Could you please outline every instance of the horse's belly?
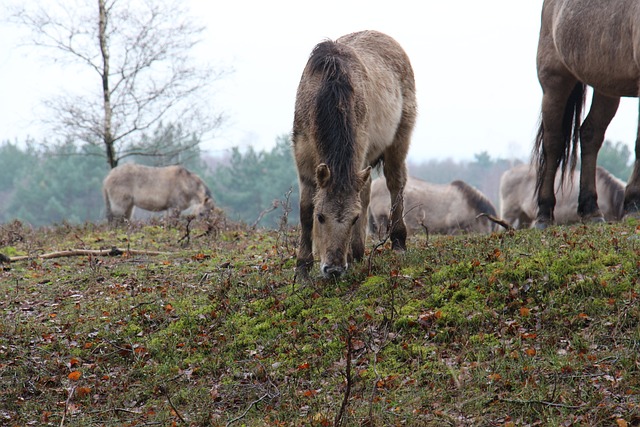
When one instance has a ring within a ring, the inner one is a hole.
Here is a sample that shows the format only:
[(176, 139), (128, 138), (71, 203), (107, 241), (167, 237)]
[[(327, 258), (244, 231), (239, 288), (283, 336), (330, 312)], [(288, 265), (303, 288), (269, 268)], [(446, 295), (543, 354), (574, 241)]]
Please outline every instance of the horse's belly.
[(157, 212), (166, 210), (172, 207), (168, 203), (168, 198), (164, 197), (159, 197), (156, 195), (146, 194), (143, 192), (137, 192), (134, 196), (134, 205), (139, 208), (149, 211)]
[(639, 74), (616, 72), (614, 68), (605, 73), (591, 73), (582, 71), (578, 69), (572, 71), (577, 75), (582, 82), (592, 87), (601, 93), (613, 97), (638, 97), (640, 94), (640, 76)]
[(399, 93), (394, 93), (385, 98), (385, 100), (379, 100), (380, 105), (375, 106), (369, 110), (369, 125), (368, 130), (369, 146), (367, 158), (368, 163), (375, 161), (387, 148), (393, 144), (397, 130), (402, 118), (402, 98)]

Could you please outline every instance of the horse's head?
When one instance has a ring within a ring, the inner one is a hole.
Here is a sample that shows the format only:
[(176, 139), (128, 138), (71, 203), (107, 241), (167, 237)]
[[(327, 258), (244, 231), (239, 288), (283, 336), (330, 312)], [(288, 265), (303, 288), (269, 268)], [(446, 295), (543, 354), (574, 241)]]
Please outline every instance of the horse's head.
[(371, 168), (369, 167), (358, 173), (355, 186), (341, 187), (332, 184), (330, 168), (325, 164), (320, 164), (316, 169), (316, 175), (317, 189), (314, 198), (313, 237), (314, 248), (320, 260), (320, 271), (324, 277), (339, 277), (347, 270), (348, 264), (353, 258), (351, 251), (351, 239), (356, 225), (367, 218), (361, 218), (362, 208), (360, 192), (369, 178)]
[(200, 192), (199, 198), (200, 202), (194, 206), (193, 213), (199, 218), (209, 218), (214, 214), (215, 210), (215, 204), (210, 191), (204, 184)]

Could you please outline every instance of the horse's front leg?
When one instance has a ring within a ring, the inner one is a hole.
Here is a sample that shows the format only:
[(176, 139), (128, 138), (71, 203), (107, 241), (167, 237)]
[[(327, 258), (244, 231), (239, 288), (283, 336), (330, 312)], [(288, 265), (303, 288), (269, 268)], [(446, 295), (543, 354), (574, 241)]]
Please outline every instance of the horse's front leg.
[(366, 239), (368, 220), (368, 208), (370, 201), (371, 179), (370, 176), (363, 186), (360, 193), (361, 207), (361, 212), (353, 230), (351, 242), (351, 255), (354, 260), (359, 260), (363, 258), (365, 251)]
[(605, 220), (597, 202), (596, 179), (596, 170), (597, 156), (604, 140), (606, 129), (618, 110), (619, 98), (613, 98), (594, 92), (590, 111), (582, 125), (580, 131), (581, 159), (580, 190), (579, 194), (578, 213), (583, 221), (604, 222)]
[(300, 224), (301, 228), (299, 246), (297, 255), (296, 272), (296, 276), (300, 277), (304, 280), (309, 280), (309, 272), (313, 265), (312, 240), (313, 218), (314, 211), (313, 198), (315, 191), (315, 187), (311, 185), (300, 182)]

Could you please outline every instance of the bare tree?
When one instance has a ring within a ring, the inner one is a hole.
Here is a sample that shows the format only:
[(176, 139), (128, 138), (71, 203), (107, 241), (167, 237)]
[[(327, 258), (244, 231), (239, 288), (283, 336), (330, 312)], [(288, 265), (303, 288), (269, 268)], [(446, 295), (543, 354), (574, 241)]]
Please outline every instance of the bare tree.
[[(210, 111), (208, 104), (211, 84), (225, 75), (227, 70), (197, 64), (191, 55), (194, 47), (200, 42), (204, 27), (196, 24), (189, 16), (181, 0), (138, 0), (57, 0), (44, 2), (24, 2), (15, 6), (11, 14), (14, 22), (29, 29), (29, 42), (47, 50), (55, 61), (71, 66), (76, 65), (97, 77), (86, 91), (71, 92), (71, 87), (64, 87), (67, 92), (44, 101), (53, 112), (51, 124), (59, 134), (104, 148), (109, 166), (114, 168), (122, 158), (140, 153), (140, 136), (158, 126), (162, 120), (179, 124), (195, 145), (204, 135), (217, 129), (223, 121), (223, 113)], [(79, 86), (75, 75), (67, 85)]]

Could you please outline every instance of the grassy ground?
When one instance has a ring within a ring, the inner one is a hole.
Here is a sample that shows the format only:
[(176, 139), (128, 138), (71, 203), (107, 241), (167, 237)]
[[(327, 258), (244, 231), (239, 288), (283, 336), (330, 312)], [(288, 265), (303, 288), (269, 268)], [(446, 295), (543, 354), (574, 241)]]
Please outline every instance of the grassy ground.
[[(0, 283), (0, 425), (111, 426), (395, 426), (640, 426), (640, 227), (635, 223), (529, 230), (480, 236), (413, 238), (405, 255), (370, 241), (367, 259), (353, 267), (342, 281), (294, 282), (296, 231), (255, 232), (239, 225), (216, 233), (195, 227), (188, 232), (183, 224), (134, 225), (116, 230), (94, 225), (31, 229), (17, 223), (0, 226), (0, 252), (10, 256), (31, 255), (29, 259), (2, 265)], [(34, 256), (59, 250), (113, 248), (166, 252), (161, 254), (86, 255), (44, 259)]]

